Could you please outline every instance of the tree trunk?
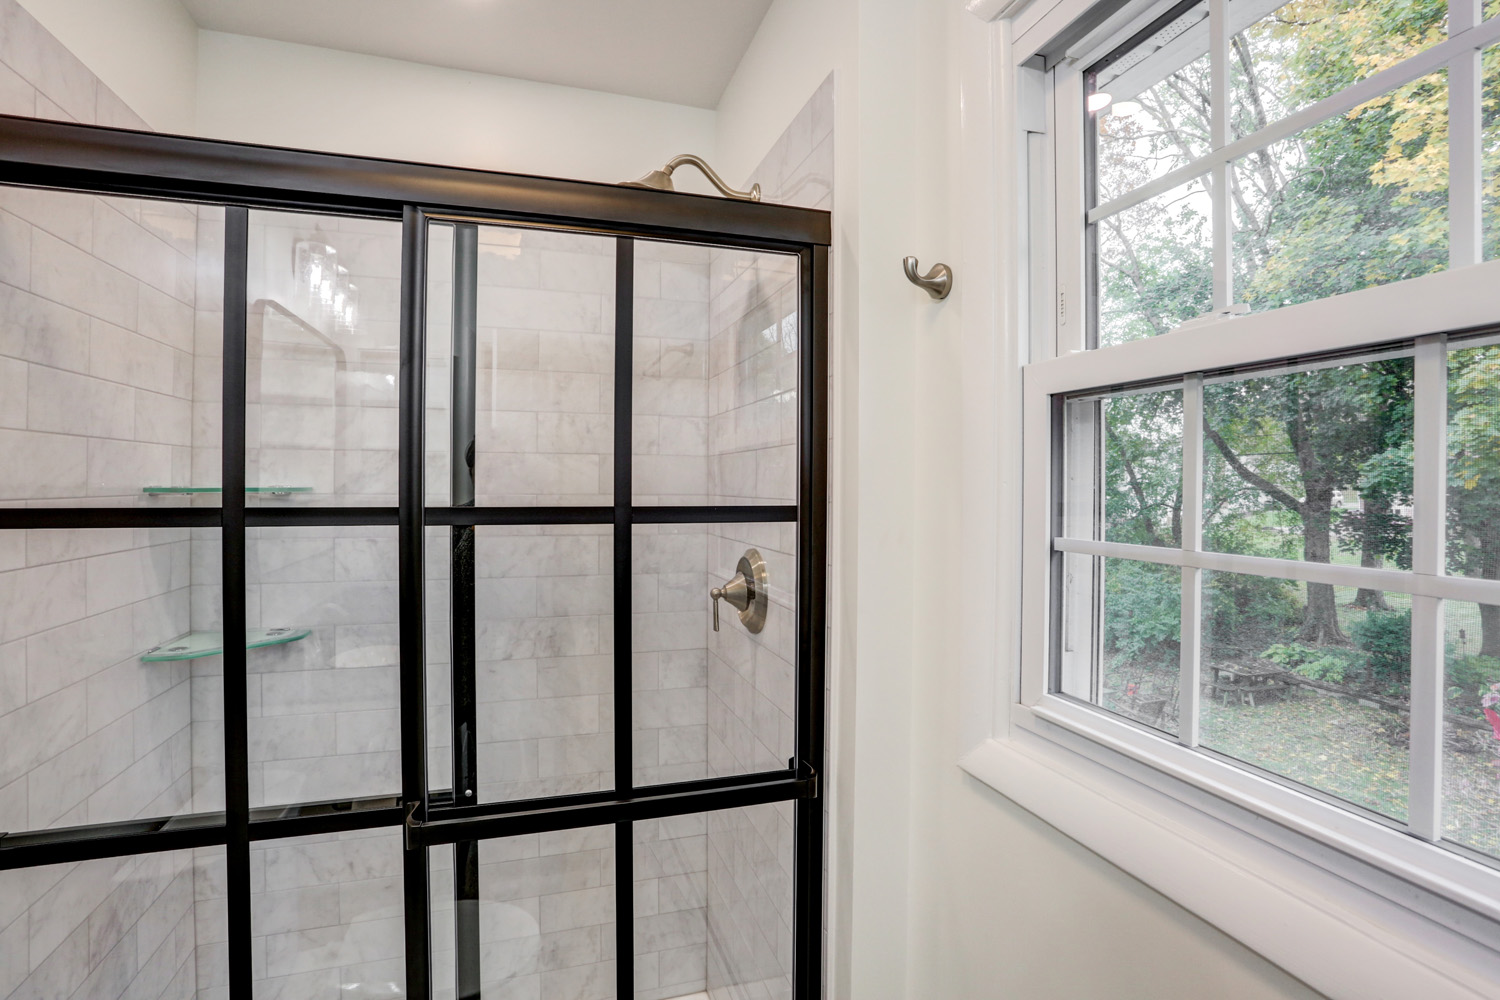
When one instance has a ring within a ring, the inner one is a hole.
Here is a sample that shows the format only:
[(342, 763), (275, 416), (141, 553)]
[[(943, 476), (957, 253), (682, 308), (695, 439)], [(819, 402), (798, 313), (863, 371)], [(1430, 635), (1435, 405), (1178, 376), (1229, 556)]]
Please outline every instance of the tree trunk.
[[(1482, 637), (1480, 655), (1500, 658), (1500, 606), (1479, 604)], [(1500, 539), (1495, 536), (1494, 526), (1485, 524), (1480, 537), (1481, 575), (1486, 579), (1500, 579)]]
[[(1389, 499), (1379, 493), (1361, 497), (1363, 509), (1361, 519), (1361, 567), (1380, 569), (1383, 562), (1378, 535), (1374, 527), (1375, 518), (1371, 510), (1378, 504), (1383, 512), (1389, 509)], [(1354, 606), (1370, 610), (1390, 611), (1382, 591), (1360, 587), (1353, 602)]]
[[(1304, 536), (1304, 561), (1329, 564), (1331, 552), (1331, 532), (1332, 486), (1320, 483), (1309, 483), (1302, 507), (1302, 516)], [(1334, 587), (1328, 584), (1307, 583), (1307, 603), (1298, 641), (1311, 645), (1348, 644), (1338, 622)]]

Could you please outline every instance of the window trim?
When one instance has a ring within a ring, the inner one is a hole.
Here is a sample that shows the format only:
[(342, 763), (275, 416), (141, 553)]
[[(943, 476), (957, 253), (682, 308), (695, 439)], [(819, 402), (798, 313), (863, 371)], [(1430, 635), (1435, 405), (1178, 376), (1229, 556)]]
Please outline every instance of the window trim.
[[(1001, 559), (1017, 558), (970, 600), (965, 645), (986, 660), (966, 669), (962, 769), (1328, 996), (1411, 995), (1472, 998), (1493, 995), (1500, 971), (1500, 922), (1490, 916), (1500, 884), (1493, 869), (1258, 774), (1186, 748), (1064, 697), (1046, 694), (1048, 629), (1023, 624), (1049, 620), (1051, 394), (1490, 327), (1500, 320), (1491, 289), (1500, 286), (1500, 261), (1460, 266), (1423, 277), (1256, 315), (1219, 319), (1191, 330), (1095, 351), (1085, 351), (1083, 225), (1059, 228), (1057, 218), (1083, 218), (1082, 121), (1062, 109), (1082, 107), (1082, 78), (1066, 55), (1095, 59), (1124, 26), (1150, 20), (1148, 1), (1036, 0), (1004, 5), (970, 3), (989, 40), (966, 51), (965, 89), (983, 81), (993, 116), (964, 117), (964, 148), (994, 151), (986, 172), (965, 177), (964, 200), (991, 208), (964, 215), (965, 245), (994, 248), (998, 289), (1016, 289), (1023, 309), (993, 301), (965, 308), (965, 349), (983, 350), (1001, 362), (985, 377), (966, 365), (965, 392), (988, 393), (995, 423), (975, 429), (974, 460), (964, 463), (965, 533), (993, 539)], [(1061, 56), (1042, 54), (1049, 42), (1085, 17), (1100, 25)], [(1267, 799), (1289, 806), (1287, 825), (1266, 818)], [(1477, 259), (1478, 235), (1454, 224), (1449, 241), (1472, 240)], [(1442, 890), (1484, 895), (1469, 909)], [(1453, 156), (1479, 157), (1453, 136)], [(1045, 105), (1023, 104), (1034, 93), (1046, 94)]]

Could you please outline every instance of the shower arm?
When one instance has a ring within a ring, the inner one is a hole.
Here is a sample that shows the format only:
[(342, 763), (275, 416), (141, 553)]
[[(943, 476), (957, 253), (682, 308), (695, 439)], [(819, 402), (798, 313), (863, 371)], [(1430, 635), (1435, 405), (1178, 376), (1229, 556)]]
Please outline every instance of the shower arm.
[(674, 157), (661, 169), (652, 171), (634, 181), (622, 182), (621, 186), (627, 186), (669, 191), (675, 190), (670, 176), (677, 167), (690, 164), (700, 170), (720, 193), (731, 199), (758, 202), (762, 199), (760, 186), (757, 182), (747, 191), (736, 190), (727, 185), (712, 167), (699, 156), (692, 154), (681, 154)]

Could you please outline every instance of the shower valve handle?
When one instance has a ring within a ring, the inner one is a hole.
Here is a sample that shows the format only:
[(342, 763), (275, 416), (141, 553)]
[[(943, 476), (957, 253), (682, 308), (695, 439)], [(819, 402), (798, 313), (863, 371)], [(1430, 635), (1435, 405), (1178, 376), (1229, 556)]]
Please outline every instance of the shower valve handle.
[(750, 549), (740, 558), (735, 576), (720, 587), (714, 587), (710, 589), (713, 611), (713, 630), (720, 631), (719, 614), (719, 600), (727, 601), (738, 613), (741, 621), (750, 633), (759, 633), (764, 625), (768, 605), (767, 594), (767, 574), (764, 560), (756, 550)]
[(739, 572), (722, 587), (713, 587), (710, 592), (713, 609), (713, 628), (716, 632), (720, 630), (719, 611), (719, 603), (721, 599), (727, 601), (739, 611), (743, 611), (752, 603), (754, 592), (753, 587), (746, 579), (743, 573)]

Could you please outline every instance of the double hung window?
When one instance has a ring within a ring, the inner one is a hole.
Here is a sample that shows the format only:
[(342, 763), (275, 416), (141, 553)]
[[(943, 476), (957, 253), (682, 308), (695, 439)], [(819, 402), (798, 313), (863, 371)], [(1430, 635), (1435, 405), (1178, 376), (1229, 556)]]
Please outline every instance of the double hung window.
[(1124, 6), (1046, 58), (1056, 186), (1054, 240), (1032, 239), (1032, 292), (1058, 308), (1031, 312), (1038, 357), (1025, 369), (1023, 621), (1049, 625), (1024, 631), (1017, 724), (1043, 734), (1069, 730), (1356, 860), (1372, 885), (1393, 873), (1427, 891), (1424, 914), (1456, 904), (1491, 930), (1500, 914), (1500, 290), (1500, 120), (1500, 5), (1366, 0), (1191, 0)]

